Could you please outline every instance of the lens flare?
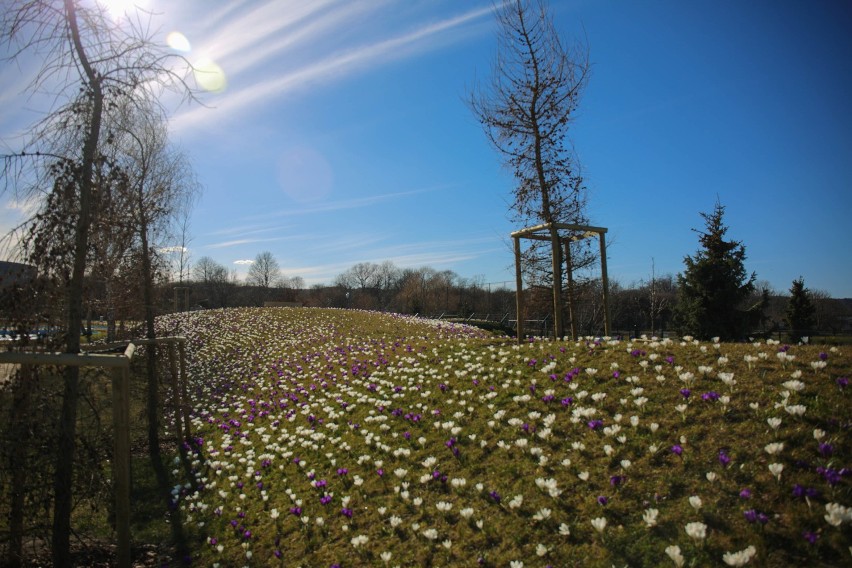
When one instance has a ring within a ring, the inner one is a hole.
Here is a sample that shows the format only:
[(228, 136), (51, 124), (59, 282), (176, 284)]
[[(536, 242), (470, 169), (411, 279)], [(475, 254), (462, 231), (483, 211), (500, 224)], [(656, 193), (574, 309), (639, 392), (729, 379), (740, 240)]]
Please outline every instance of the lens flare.
[(219, 93), (224, 91), (227, 86), (227, 80), (224, 72), (220, 66), (212, 60), (208, 58), (199, 58), (193, 65), (193, 71), (196, 82), (200, 88), (210, 92)]
[(191, 51), (191, 46), (189, 40), (181, 33), (177, 31), (169, 33), (166, 40), (169, 47), (180, 52), (187, 53)]

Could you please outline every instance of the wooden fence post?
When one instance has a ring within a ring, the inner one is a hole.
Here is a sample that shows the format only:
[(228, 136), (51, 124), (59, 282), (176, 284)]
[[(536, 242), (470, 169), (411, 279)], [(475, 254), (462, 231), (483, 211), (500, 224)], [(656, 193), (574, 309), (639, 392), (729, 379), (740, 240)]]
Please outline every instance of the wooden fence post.
[(607, 337), (611, 335), (610, 313), (609, 306), (609, 292), (607, 266), (606, 252), (605, 233), (604, 231), (598, 233), (600, 246), (601, 266), (601, 273), (603, 292), (604, 314), (604, 333)]
[(180, 381), (182, 392), (182, 399), (181, 403), (184, 419), (184, 425), (185, 435), (187, 439), (192, 438), (192, 432), (190, 418), (190, 404), (187, 385), (186, 358), (185, 338), (181, 338), (178, 342), (180, 373)]
[(176, 359), (174, 342), (170, 341), (167, 345), (169, 364), (170, 383), (172, 387), (174, 404), (174, 423), (178, 438), (178, 443), (181, 447), (186, 438), (182, 424), (183, 418), (183, 399), (181, 390), (179, 386), (178, 368)]
[(523, 340), (523, 324), (524, 312), (523, 289), (523, 283), (521, 267), (521, 258), (520, 237), (514, 236), (514, 247), (516, 271), (516, 316), (517, 324), (516, 329), (517, 343), (521, 344)]
[(9, 518), (9, 547), (6, 562), (10, 568), (17, 568), (22, 566), (24, 523), (25, 517), (24, 513), (27, 469), (28, 461), (28, 449), (30, 442), (29, 418), (31, 393), (34, 388), (34, 368), (29, 365), (20, 365), (18, 380), (14, 385), (13, 406), (11, 410), (12, 417), (10, 426), (15, 437), (11, 442), (11, 458), (10, 463), (12, 467), (11, 492), (11, 498)]
[(131, 564), (130, 535), (130, 485), (131, 481), (130, 462), (130, 422), (129, 399), (129, 358), (127, 364), (121, 367), (115, 367), (112, 372), (112, 397), (114, 432), (113, 470), (115, 499), (115, 509), (116, 529), (118, 541), (117, 558), (117, 567), (122, 568), (130, 568)]

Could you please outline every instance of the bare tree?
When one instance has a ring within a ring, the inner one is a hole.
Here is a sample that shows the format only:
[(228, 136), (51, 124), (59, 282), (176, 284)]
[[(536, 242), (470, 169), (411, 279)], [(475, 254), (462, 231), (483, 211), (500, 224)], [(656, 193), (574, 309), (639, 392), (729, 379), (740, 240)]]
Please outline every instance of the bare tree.
[(209, 284), (217, 278), (221, 272), (227, 273), (227, 269), (209, 256), (202, 256), (195, 264), (193, 268), (193, 276), (195, 280), (205, 285)]
[[(569, 49), (564, 46), (542, 1), (514, 0), (503, 4), (496, 10), (499, 23), (498, 52), (489, 88), (474, 92), (470, 99), (471, 108), (483, 126), (488, 137), (516, 178), (513, 208), (516, 220), (524, 222), (586, 224), (584, 183), (567, 137), (568, 129), (589, 76), (590, 68), (587, 45), (577, 44)], [(562, 311), (562, 255), (558, 229), (551, 225), (550, 232), (554, 322), (557, 336), (563, 335)]]
[(282, 277), (280, 266), (272, 253), (268, 251), (264, 251), (256, 256), (249, 269), (247, 281), (252, 284), (267, 289), (275, 287), (279, 285)]
[(267, 251), (258, 254), (253, 262), (250, 266), (247, 278), (247, 284), (254, 286), (258, 289), (259, 294), (258, 301), (258, 305), (263, 305), (263, 302), (268, 299), (270, 291), (274, 288), (281, 286), (284, 282), (279, 264), (272, 253)]
[(201, 283), (208, 298), (203, 302), (208, 307), (227, 307), (231, 302), (237, 283), (237, 277), (235, 272), (229, 272), (226, 267), (207, 256), (200, 258), (193, 268), (194, 278)]
[[(41, 58), (40, 69), (32, 84), (32, 91), (48, 92), (55, 102), (42, 121), (32, 129), (30, 140), (19, 153), (4, 157), (3, 170), (6, 187), (17, 194), (62, 204), (67, 218), (42, 217), (31, 220), (36, 224), (53, 223), (61, 229), (52, 252), (61, 252), (67, 260), (58, 276), (65, 282), (67, 308), (65, 346), (66, 353), (79, 353), (83, 316), (83, 285), (89, 256), (91, 227), (98, 215), (97, 170), (105, 156), (104, 147), (112, 142), (107, 127), (115, 98), (137, 101), (155, 101), (164, 86), (182, 86), (183, 82), (166, 60), (166, 52), (150, 41), (150, 29), (140, 20), (123, 27), (113, 25), (101, 5), (70, 0), (19, 0), (5, 3), (0, 22), (0, 40), (6, 42), (14, 58), (25, 53)], [(79, 397), (79, 371), (77, 367), (66, 367), (54, 489), (55, 493), (52, 544), (54, 566), (70, 566), (70, 521), (72, 504), (71, 493), (75, 447), (77, 404)], [(46, 248), (35, 246), (26, 257), (38, 265), (45, 265), (38, 256), (46, 252)], [(43, 192), (46, 187), (52, 188), (46, 196)]]
[(192, 190), (184, 193), (174, 209), (173, 222), (174, 234), (172, 240), (173, 244), (167, 247), (171, 252), (174, 258), (172, 271), (177, 277), (177, 281), (180, 285), (190, 278), (191, 258), (191, 252), (189, 248), (192, 238), (191, 231), (191, 213), (198, 195), (198, 187), (193, 179)]

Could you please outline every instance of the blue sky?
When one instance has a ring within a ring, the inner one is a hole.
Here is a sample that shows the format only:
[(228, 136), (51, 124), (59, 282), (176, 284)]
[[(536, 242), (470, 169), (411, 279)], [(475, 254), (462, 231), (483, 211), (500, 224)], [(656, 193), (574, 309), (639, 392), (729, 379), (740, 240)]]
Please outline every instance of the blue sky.
[[(513, 270), (508, 210), (513, 182), (466, 105), (467, 94), (476, 81), (487, 81), (496, 47), (492, 0), (316, 0), (308, 1), (142, 0), (136, 2), (154, 10), (163, 35), (179, 30), (192, 46), (186, 57), (216, 62), (228, 83), (221, 92), (201, 95), (205, 105), (180, 106), (173, 112), (173, 139), (191, 158), (204, 191), (192, 217), (192, 257), (209, 256), (245, 275), (248, 261), (264, 250), (272, 252), (287, 275), (325, 284), (355, 263), (391, 260), (399, 267), (427, 266), (513, 287)], [(565, 40), (587, 37), (594, 69), (571, 133), (588, 184), (590, 223), (607, 228), (609, 276), (626, 285), (651, 277), (652, 258), (657, 275), (682, 271), (684, 255), (696, 253), (701, 211), (710, 212), (718, 198), (725, 207), (730, 236), (746, 244), (747, 268), (782, 293), (801, 275), (809, 288), (827, 291), (834, 297), (852, 297), (852, 17), (852, 4), (846, 1), (666, 1), (554, 0), (550, 5)], [(4, 86), (0, 95), (0, 134), (35, 116), (13, 88)], [(6, 226), (19, 211), (12, 202), (0, 217)], [(5, 69), (0, 79), (10, 86), (13, 71)]]

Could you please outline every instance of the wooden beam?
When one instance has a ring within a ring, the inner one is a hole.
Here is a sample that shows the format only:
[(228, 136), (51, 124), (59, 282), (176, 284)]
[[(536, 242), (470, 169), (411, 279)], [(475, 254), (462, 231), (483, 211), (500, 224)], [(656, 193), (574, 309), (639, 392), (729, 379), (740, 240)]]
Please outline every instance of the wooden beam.
[(523, 284), (521, 266), (521, 258), (520, 237), (514, 236), (514, 243), (515, 262), (516, 274), (516, 332), (518, 345), (522, 343), (523, 331), (524, 310), (523, 291)]
[(604, 314), (604, 336), (611, 336), (610, 314), (609, 305), (608, 280), (605, 233), (599, 233), (601, 264), (601, 272), (603, 292)]
[(50, 353), (42, 352), (35, 353), (31, 352), (5, 352), (0, 354), (0, 363), (35, 365), (78, 366), (83, 367), (98, 366), (112, 368), (123, 368), (129, 366), (129, 358), (123, 354), (97, 354), (87, 353), (73, 354), (54, 352)]
[(117, 553), (117, 565), (121, 568), (131, 568), (130, 499), (131, 474), (130, 455), (130, 415), (129, 392), (129, 367), (120, 368), (113, 368), (112, 377), (113, 425), (114, 434), (113, 469), (116, 528), (118, 544)]
[[(607, 232), (607, 228), (592, 226), (558, 223), (554, 223), (551, 225), (560, 230), (580, 231), (586, 233), (599, 234), (603, 234)], [(516, 237), (533, 238), (530, 236), (543, 231), (550, 231), (551, 224), (544, 224), (522, 229), (511, 233), (510, 236)]]

